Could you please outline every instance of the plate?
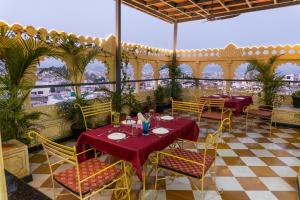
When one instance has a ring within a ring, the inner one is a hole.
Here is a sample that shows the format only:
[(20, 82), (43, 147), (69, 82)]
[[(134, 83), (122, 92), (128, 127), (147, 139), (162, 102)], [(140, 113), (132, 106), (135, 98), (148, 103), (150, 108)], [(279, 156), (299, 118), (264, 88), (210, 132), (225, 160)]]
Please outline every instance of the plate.
[(220, 97), (220, 95), (212, 95), (212, 97)]
[(169, 133), (169, 130), (165, 128), (156, 128), (152, 130), (153, 133), (158, 134), (165, 134)]
[(241, 100), (245, 99), (245, 97), (235, 97), (235, 99)]
[(134, 120), (123, 120), (121, 123), (125, 125), (129, 125), (136, 124), (136, 121)]
[(174, 117), (166, 115), (167, 116), (162, 116), (161, 119), (164, 120), (173, 120), (174, 118)]
[(118, 132), (114, 132), (116, 133), (112, 133), (107, 136), (109, 139), (113, 140), (117, 140), (124, 139), (126, 136), (126, 134)]

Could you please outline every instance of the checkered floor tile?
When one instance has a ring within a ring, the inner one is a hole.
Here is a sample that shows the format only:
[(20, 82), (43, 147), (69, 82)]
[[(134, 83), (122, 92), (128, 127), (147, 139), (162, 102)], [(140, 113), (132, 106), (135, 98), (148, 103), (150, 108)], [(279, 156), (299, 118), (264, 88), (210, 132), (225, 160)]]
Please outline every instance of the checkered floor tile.
[[(270, 139), (268, 132), (268, 126), (259, 120), (254, 120), (249, 124), (247, 133), (245, 133), (245, 118), (242, 116), (233, 118), (233, 130), (229, 133), (224, 133), (218, 152), (219, 156), (216, 162), (216, 184), (218, 189), (223, 192), (218, 193), (212, 177), (209, 174), (205, 181), (205, 200), (218, 200), (222, 199), (227, 200), (293, 200), (297, 199), (296, 177), (300, 163), (300, 129), (288, 128), (281, 126), (273, 127), (273, 135)], [(162, 199), (173, 200), (177, 199), (186, 200), (196, 200), (201, 199), (202, 195), (191, 183), (190, 180), (184, 177), (173, 178), (169, 177), (165, 180), (160, 182), (158, 190), (154, 192), (154, 176), (149, 176), (146, 186), (147, 190), (146, 194), (148, 199)], [(46, 159), (43, 151), (30, 154), (30, 166), (33, 176), (33, 180), (30, 184), (52, 198), (53, 196), (52, 184)], [(217, 128), (212, 124), (208, 127), (207, 122), (203, 121), (198, 124), (200, 128), (200, 132), (199, 141), (204, 141), (205, 135)], [(133, 177), (133, 189), (131, 193), (131, 199), (141, 199), (141, 184), (136, 177)], [(109, 192), (105, 192), (95, 196), (91, 199), (111, 199), (113, 195)], [(70, 166), (67, 164), (63, 164), (56, 167), (55, 172), (63, 170)], [(180, 116), (187, 117), (196, 119), (195, 116), (181, 113), (176, 113)], [(57, 193), (63, 192), (63, 189), (58, 187), (54, 190)], [(75, 144), (75, 141), (68, 141), (66, 145), (71, 146)], [(59, 199), (76, 199), (71, 196), (66, 196)], [(161, 176), (167, 176), (167, 174), (161, 174)]]

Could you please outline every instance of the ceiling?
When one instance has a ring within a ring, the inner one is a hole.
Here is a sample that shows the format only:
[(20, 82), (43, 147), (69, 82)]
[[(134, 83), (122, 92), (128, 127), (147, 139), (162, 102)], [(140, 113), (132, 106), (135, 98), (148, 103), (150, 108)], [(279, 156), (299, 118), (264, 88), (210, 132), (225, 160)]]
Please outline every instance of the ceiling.
[(191, 21), (198, 20), (203, 20), (212, 21), (226, 19), (230, 18), (235, 17), (243, 13), (251, 12), (255, 11), (264, 10), (289, 6), (300, 4), (300, 0), (234, 0), (122, 0), (122, 3), (141, 11), (148, 14), (170, 23), (178, 23)]

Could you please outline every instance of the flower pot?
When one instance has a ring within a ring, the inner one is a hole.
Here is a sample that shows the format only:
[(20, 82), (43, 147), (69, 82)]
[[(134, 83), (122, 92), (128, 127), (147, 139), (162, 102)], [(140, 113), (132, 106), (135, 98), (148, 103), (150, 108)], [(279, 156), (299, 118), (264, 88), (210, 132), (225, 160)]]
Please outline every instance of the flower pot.
[(78, 139), (82, 132), (86, 131), (87, 130), (80, 125), (81, 124), (73, 123), (71, 126), (71, 130), (72, 134), (75, 138), (76, 140)]
[(161, 113), (164, 112), (164, 106), (162, 105), (156, 105), (156, 109), (155, 109), (157, 113)]
[(296, 108), (300, 108), (300, 97), (296, 96), (292, 96), (293, 102), (293, 106)]
[(4, 166), (5, 169), (19, 178), (24, 178), (31, 174), (30, 173), (29, 162), (28, 149), (27, 145), (26, 145), (19, 141), (15, 139), (13, 139), (2, 143), (3, 156)]

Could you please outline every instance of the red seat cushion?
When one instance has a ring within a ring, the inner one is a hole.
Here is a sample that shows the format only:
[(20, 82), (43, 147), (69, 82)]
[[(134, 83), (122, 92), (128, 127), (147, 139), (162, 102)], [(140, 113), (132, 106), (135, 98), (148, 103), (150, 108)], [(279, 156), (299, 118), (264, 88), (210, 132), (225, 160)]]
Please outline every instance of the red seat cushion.
[(255, 115), (261, 117), (271, 117), (272, 115), (272, 111), (264, 110), (254, 109), (250, 109), (249, 111), (248, 109), (248, 114)]
[(220, 120), (221, 122), (222, 118), (222, 114), (219, 112), (204, 112), (201, 114), (201, 118), (203, 118), (213, 120)]
[[(214, 156), (207, 154), (206, 155), (206, 160), (204, 168), (204, 175), (203, 172), (203, 166), (199, 165), (173, 157), (167, 155), (160, 160), (158, 164), (160, 167), (168, 169), (180, 173), (197, 178), (200, 178), (205, 175), (205, 174), (215, 160)], [(204, 154), (187, 150), (181, 149), (182, 148), (177, 148), (173, 150), (172, 150), (171, 154), (179, 157), (198, 162), (199, 163), (204, 163)]]
[[(81, 183), (81, 186), (82, 194), (86, 194), (93, 190), (97, 189), (106, 184), (110, 182), (118, 176), (121, 172), (121, 170), (115, 167), (112, 167), (87, 180)], [(79, 194), (79, 190), (76, 169), (76, 167), (74, 166), (54, 175), (54, 178), (58, 183), (74, 192), (75, 193)], [(82, 180), (99, 171), (100, 170), (105, 168), (109, 166), (109, 164), (100, 161), (100, 160), (94, 158), (83, 162), (79, 164), (79, 169), (80, 179)]]

